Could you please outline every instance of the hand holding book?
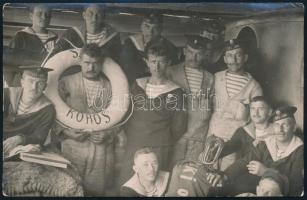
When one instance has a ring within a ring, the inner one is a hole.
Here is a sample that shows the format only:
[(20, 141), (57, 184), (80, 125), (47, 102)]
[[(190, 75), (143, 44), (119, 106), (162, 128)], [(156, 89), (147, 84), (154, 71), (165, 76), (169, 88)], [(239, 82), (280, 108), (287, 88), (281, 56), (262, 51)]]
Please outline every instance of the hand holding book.
[(40, 152), (41, 150), (41, 146), (37, 144), (30, 144), (26, 145), (19, 145), (11, 150), (8, 154), (4, 155), (4, 158), (9, 158), (14, 156), (20, 153), (25, 152)]
[(13, 149), (22, 144), (23, 139), (22, 136), (18, 135), (15, 136), (11, 137), (10, 137), (3, 141), (3, 150), (4, 154), (8, 154)]
[(71, 164), (70, 161), (63, 157), (63, 156), (53, 152), (45, 152), (40, 145), (36, 144), (30, 144), (24, 146), (20, 145), (16, 147), (11, 151), (9, 153), (7, 156), (3, 156), (5, 161), (10, 161), (13, 156), (15, 159), (15, 155), (19, 155), (19, 158), (24, 161), (29, 162), (37, 163), (39, 164), (52, 166), (56, 167), (67, 168), (67, 166)]

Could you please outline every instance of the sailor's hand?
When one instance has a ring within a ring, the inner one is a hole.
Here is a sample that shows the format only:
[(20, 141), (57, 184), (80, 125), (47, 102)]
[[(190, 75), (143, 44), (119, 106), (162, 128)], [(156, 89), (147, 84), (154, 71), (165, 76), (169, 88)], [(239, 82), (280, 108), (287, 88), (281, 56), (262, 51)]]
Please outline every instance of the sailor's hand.
[(88, 133), (87, 132), (83, 132), (72, 129), (65, 129), (64, 132), (65, 136), (66, 136), (71, 139), (73, 139), (77, 141), (84, 141), (84, 140), (88, 135)]
[(252, 143), (254, 147), (256, 147), (260, 141), (259, 139), (255, 139)]
[(90, 133), (90, 141), (91, 141), (96, 144), (100, 144), (101, 143), (105, 140), (110, 136), (108, 132), (106, 131), (101, 131), (97, 132), (94, 132)]
[(25, 145), (24, 148), (27, 152), (40, 152), (41, 150), (41, 146), (38, 144), (27, 144), (29, 145)]
[(8, 138), (3, 142), (3, 146), (4, 154), (8, 154), (13, 148), (17, 147), (17, 146), (22, 144), (23, 140), (22, 136), (16, 135), (18, 136), (15, 136)]
[(248, 165), (247, 166), (249, 173), (254, 175), (261, 176), (262, 176), (267, 169), (267, 167), (260, 162), (258, 161), (250, 161)]
[(240, 194), (235, 196), (236, 197), (255, 197), (258, 195), (251, 193), (244, 193)]
[(127, 142), (127, 137), (124, 131), (122, 131), (117, 134), (118, 143), (118, 147), (125, 147)]
[(221, 187), (224, 180), (225, 182), (226, 178), (224, 175), (224, 177), (221, 175), (217, 173), (207, 173), (207, 180), (212, 187)]

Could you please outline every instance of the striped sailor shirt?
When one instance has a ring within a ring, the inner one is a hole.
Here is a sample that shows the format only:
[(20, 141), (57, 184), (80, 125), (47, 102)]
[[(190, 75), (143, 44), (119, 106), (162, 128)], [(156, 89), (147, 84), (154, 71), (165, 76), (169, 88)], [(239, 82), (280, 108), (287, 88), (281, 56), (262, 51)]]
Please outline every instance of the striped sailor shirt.
[(189, 86), (191, 93), (195, 94), (198, 93), (201, 88), (202, 81), (203, 77), (203, 72), (197, 69), (193, 68), (185, 67), (185, 70)]
[(36, 33), (36, 34), (42, 42), (43, 43), (45, 43), (49, 38), (49, 34), (47, 33)]
[(21, 100), (20, 99), (17, 111), (17, 115), (21, 115), (27, 113), (28, 112), (30, 107), (32, 106), (25, 103)]
[(87, 44), (91, 44), (93, 43), (97, 44), (99, 43), (106, 38), (107, 34), (107, 33), (106, 29), (103, 29), (103, 31), (97, 34), (93, 34), (87, 33)]
[(161, 94), (165, 93), (165, 92), (167, 85), (163, 84), (164, 85), (155, 85), (148, 83), (146, 85), (146, 91), (145, 91), (147, 96), (150, 98), (155, 98)]
[(104, 94), (104, 90), (103, 86), (102, 86), (100, 81), (92, 81), (85, 78), (83, 78), (83, 80), (85, 88), (87, 99), (88, 106), (90, 107), (90, 108), (94, 106), (96, 99), (100, 99)]
[(226, 74), (226, 89), (229, 97), (232, 97), (240, 92), (247, 83), (248, 83), (249, 79), (247, 75), (248, 74), (240, 75), (235, 74), (228, 72)]
[(45, 48), (49, 53), (54, 47), (55, 40), (49, 41), (48, 42), (46, 41), (50, 38), (50, 34), (48, 33), (35, 33), (40, 40), (41, 40), (44, 45)]

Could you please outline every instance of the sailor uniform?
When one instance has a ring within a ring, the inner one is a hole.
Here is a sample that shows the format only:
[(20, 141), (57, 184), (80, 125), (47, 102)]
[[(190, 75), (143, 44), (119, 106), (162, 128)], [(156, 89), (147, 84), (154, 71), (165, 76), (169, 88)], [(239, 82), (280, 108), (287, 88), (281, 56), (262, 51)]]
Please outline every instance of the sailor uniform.
[(144, 188), (140, 182), (137, 174), (135, 173), (121, 188), (120, 192), (120, 196), (125, 197), (160, 197), (164, 196), (168, 186), (169, 176), (169, 172), (161, 171), (159, 171), (155, 182), (155, 189), (151, 192), (146, 192)]
[(297, 136), (293, 136), (292, 140), (285, 151), (281, 154), (278, 153), (276, 146), (276, 142), (275, 135), (267, 138), (263, 141), (258, 144), (254, 151), (251, 151), (241, 159), (238, 160), (225, 171), (229, 181), (225, 184), (225, 188), (228, 187), (227, 191), (236, 194), (247, 192), (255, 193), (256, 186), (261, 178), (255, 175), (249, 174), (246, 166), (249, 162), (253, 160), (261, 162), (264, 165), (269, 168), (272, 168), (278, 171), (289, 179), (289, 196), (296, 196), (300, 195), (303, 184), (303, 179), (301, 173), (304, 167), (304, 151), (303, 142)]

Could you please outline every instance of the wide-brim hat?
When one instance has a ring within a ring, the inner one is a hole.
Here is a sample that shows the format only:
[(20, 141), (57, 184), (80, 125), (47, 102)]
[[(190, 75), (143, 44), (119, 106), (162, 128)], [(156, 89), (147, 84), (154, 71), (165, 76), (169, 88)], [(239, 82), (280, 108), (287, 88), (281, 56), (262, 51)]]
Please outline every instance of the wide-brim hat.
[(19, 66), (23, 66), (36, 65), (40, 66), (45, 58), (47, 54), (40, 52), (36, 52), (26, 49), (21, 49), (11, 48), (4, 46), (3, 49), (3, 71), (20, 71)]
[(53, 69), (42, 67), (41, 67), (38, 65), (30, 65), (26, 66), (19, 66), (19, 68), (22, 72), (23, 70), (23, 74), (33, 77), (38, 78), (47, 79), (48, 75), (48, 72), (53, 71)]

